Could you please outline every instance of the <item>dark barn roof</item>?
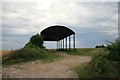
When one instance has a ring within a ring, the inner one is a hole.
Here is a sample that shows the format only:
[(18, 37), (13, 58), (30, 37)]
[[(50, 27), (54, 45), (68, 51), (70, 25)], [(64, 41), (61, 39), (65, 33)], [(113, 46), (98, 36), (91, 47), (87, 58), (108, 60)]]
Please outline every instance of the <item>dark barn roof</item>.
[(55, 26), (51, 26), (47, 28), (42, 31), (41, 30), (41, 35), (45, 37), (44, 40), (45, 41), (58, 41), (69, 36), (73, 34), (75, 34), (75, 32), (74, 32), (70, 29), (64, 26), (57, 25)]

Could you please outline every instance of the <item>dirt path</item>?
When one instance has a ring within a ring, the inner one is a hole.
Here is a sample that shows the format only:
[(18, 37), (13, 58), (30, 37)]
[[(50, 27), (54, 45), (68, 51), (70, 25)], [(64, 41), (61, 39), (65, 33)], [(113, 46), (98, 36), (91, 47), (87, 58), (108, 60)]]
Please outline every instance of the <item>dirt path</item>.
[(28, 63), (20, 65), (13, 65), (6, 68), (3, 68), (3, 77), (18, 78), (77, 78), (77, 74), (71, 69), (74, 68), (76, 66), (80, 65), (82, 63), (89, 62), (91, 59), (91, 57), (85, 56), (77, 56), (69, 55), (62, 53), (58, 53), (60, 54), (65, 57), (62, 60), (49, 63), (41, 63), (40, 61), (36, 61), (31, 63)]

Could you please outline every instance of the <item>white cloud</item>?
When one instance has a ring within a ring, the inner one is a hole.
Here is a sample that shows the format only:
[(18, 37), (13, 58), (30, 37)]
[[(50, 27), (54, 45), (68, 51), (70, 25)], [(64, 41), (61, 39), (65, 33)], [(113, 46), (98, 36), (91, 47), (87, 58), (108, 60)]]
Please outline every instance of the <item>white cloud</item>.
[[(69, 0), (69, 2), (74, 2), (72, 1), (77, 2), (118, 2), (120, 0)], [(37, 2), (44, 1), (42, 0), (2, 0), (2, 2)], [(43, 0), (45, 1), (45, 2), (50, 1), (58, 1), (56, 2), (62, 1), (66, 1), (64, 0), (58, 0), (60, 1), (55, 0)]]
[[(26, 22), (22, 21), (21, 23), (20, 19), (24, 19), (28, 20), (28, 24), (27, 28), (22, 31), (21, 33), (22, 35), (24, 30), (24, 33), (32, 31), (30, 26), (29, 25), (31, 25), (35, 27), (36, 27), (35, 25), (40, 25), (39, 27), (37, 26), (37, 28), (41, 29), (45, 29), (44, 28), (49, 26), (50, 25), (55, 24), (60, 22), (68, 24), (70, 23), (72, 25), (79, 25), (81, 23), (82, 25), (82, 23), (86, 24), (87, 23), (88, 25), (87, 21), (88, 21), (94, 16), (98, 16), (98, 11), (96, 11), (96, 15), (92, 10), (87, 7), (80, 4), (78, 4), (75, 2), (52, 2), (48, 1), (46, 4), (45, 1), (43, 1), (39, 3), (15, 3), (17, 4), (13, 3), (7, 3), (3, 4), (3, 20), (5, 23), (14, 24), (14, 25), (17, 24), (21, 25), (21, 29), (23, 29), (25, 26), (22, 24), (25, 23), (26, 25)], [(35, 30), (33, 31), (35, 32), (39, 30), (37, 29)], [(6, 7), (8, 11), (6, 13)], [(21, 30), (16, 30), (19, 31)], [(94, 4), (93, 6), (95, 6)]]
[[(13, 33), (16, 32), (23, 34), (29, 33), (33, 31), (34, 32), (42, 31), (39, 29), (44, 29), (44, 28), (49, 26), (50, 25), (55, 24), (59, 22), (65, 23), (78, 24), (80, 23), (78, 22), (82, 22), (82, 18), (80, 21), (79, 17), (86, 16), (90, 16), (90, 11), (89, 13), (86, 11), (89, 11), (85, 8), (79, 5), (79, 8), (77, 4), (76, 6), (76, 3), (72, 2), (73, 3), (68, 3), (50, 2), (45, 3), (45, 1), (43, 1), (39, 3), (32, 3), (34, 4), (25, 3), (27, 4), (23, 3), (24, 4), (20, 3), (7, 3), (3, 4), (3, 23), (5, 24), (9, 24), (16, 25), (17, 28), (12, 28)], [(22, 19), (25, 19), (29, 21), (26, 22), (20, 20)], [(25, 24), (27, 23), (27, 26), (24, 26), (24, 22)], [(20, 28), (17, 27), (18, 23)], [(34, 28), (32, 27), (31, 26), (31, 25), (35, 27)], [(39, 27), (35, 25), (40, 25)], [(78, 12), (81, 11), (80, 13)]]
[[(3, 1), (3, 15), (2, 13), (3, 20), (2, 25), (3, 23), (3, 35), (9, 34), (12, 35), (22, 35), (33, 34), (38, 33), (44, 29), (52, 25), (57, 24), (65, 25), (69, 27), (70, 26), (74, 26), (69, 28), (75, 30), (76, 34), (79, 35), (80, 35), (80, 33), (98, 32), (102, 33), (106, 33), (105, 35), (117, 36), (118, 31), (118, 20), (117, 9), (118, 11), (117, 3), (98, 3), (100, 2), (92, 3), (82, 3), (74, 1), (64, 1), (48, 0), (50, 1), (44, 0), (40, 0), (37, 2), (7, 2)], [(76, 44), (79, 46), (81, 45)]]

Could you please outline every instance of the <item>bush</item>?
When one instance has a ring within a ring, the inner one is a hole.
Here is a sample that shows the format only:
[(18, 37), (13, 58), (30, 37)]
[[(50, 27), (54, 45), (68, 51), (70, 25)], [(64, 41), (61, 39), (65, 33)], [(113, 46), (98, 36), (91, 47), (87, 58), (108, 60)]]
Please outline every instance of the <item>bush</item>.
[(99, 53), (95, 56), (94, 56), (90, 62), (91, 63), (83, 64), (83, 65), (76, 68), (76, 71), (79, 77), (82, 78), (87, 78), (85, 77), (89, 78), (87, 77), (94, 78), (116, 78), (120, 76), (118, 71), (119, 67), (117, 66), (120, 64), (112, 62), (107, 59), (108, 55), (108, 51), (103, 51), (105, 52), (100, 53), (102, 52)]
[(93, 57), (94, 58), (90, 61), (89, 65), (90, 65), (89, 69), (92, 75), (92, 77), (100, 77), (98, 78), (103, 77), (105, 78), (106, 77), (111, 78), (118, 77), (118, 67), (114, 65), (116, 65), (116, 63), (112, 62), (107, 59), (108, 55), (108, 52), (104, 52), (104, 54), (102, 53), (103, 54), (99, 54)]
[(116, 61), (120, 61), (120, 48), (119, 50), (120, 46), (120, 40), (116, 40), (113, 42), (108, 42), (107, 47), (106, 47), (109, 52), (108, 58), (110, 59), (108, 60)]
[(35, 47), (44, 48), (43, 43), (44, 37), (38, 34), (37, 34), (33, 36), (32, 36), (29, 41), (25, 46), (26, 47)]
[[(120, 46), (120, 41), (118, 40), (113, 41), (115, 42), (109, 42), (107, 46), (104, 50), (104, 51), (97, 53), (98, 54), (94, 56), (90, 62), (91, 63), (89, 63), (86, 65), (82, 67), (79, 67), (77, 70), (77, 72), (80, 78), (81, 76), (84, 77), (88, 77), (103, 78), (118, 78), (120, 75), (120, 71), (119, 66), (120, 68), (120, 61), (119, 63), (120, 59), (120, 52), (118, 48), (120, 47), (119, 44)], [(82, 74), (83, 73), (85, 74)]]
[(46, 49), (36, 48), (38, 47), (34, 48), (26, 47), (15, 51), (12, 51), (10, 54), (3, 56), (3, 59), (2, 64), (11, 64), (25, 62), (37, 60), (48, 61), (54, 61), (54, 59), (56, 59), (60, 57), (59, 55), (51, 53), (50, 52), (45, 50)]

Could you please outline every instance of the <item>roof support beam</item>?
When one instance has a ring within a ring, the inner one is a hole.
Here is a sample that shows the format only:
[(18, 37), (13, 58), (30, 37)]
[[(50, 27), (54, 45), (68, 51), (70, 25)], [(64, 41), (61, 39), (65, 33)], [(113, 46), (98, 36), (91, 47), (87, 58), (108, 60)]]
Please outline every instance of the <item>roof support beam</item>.
[(64, 49), (64, 37), (63, 39), (63, 51)]
[(73, 47), (75, 51), (75, 34), (73, 34)]
[(57, 42), (57, 51), (58, 49), (58, 40)]
[(71, 48), (71, 36), (69, 36), (69, 51)]
[(67, 50), (67, 36), (66, 38), (66, 52)]
[(62, 49), (62, 39), (61, 41), (61, 51)]

